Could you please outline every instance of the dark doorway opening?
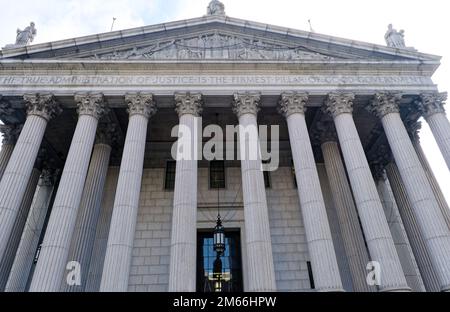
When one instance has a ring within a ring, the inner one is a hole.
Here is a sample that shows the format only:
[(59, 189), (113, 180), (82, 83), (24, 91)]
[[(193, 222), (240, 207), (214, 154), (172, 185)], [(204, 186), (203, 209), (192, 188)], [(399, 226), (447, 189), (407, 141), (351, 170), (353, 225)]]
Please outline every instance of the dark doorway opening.
[[(224, 254), (220, 257), (222, 262), (222, 273), (221, 282), (222, 280), (221, 292), (243, 292), (242, 269), (241, 251), (240, 240), (240, 234), (239, 229), (229, 229), (225, 231), (225, 244), (226, 248)], [(213, 230), (209, 231), (205, 230), (200, 230), (197, 234), (197, 292), (214, 292), (214, 282), (216, 281), (213, 274), (214, 262), (216, 258), (216, 253), (213, 248)]]

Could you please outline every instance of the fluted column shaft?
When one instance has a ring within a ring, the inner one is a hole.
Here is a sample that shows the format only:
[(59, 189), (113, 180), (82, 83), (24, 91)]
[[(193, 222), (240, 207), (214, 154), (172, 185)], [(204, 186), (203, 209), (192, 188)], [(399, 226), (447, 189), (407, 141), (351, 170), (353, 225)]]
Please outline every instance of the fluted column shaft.
[(31, 176), (27, 184), (26, 190), (21, 203), (18, 214), (15, 221), (7, 246), (6, 251), (3, 257), (0, 262), (0, 291), (3, 291), (6, 285), (14, 260), (20, 241), (22, 234), (27, 218), (33, 199), (39, 179), (41, 171), (37, 168), (33, 168)]
[(13, 152), (15, 144), (22, 128), (22, 125), (0, 125), (0, 131), (3, 135), (2, 146), (0, 150), (0, 182), (10, 158)]
[(450, 123), (445, 114), (444, 105), (447, 98), (447, 93), (432, 93), (428, 94), (421, 94), (421, 101), (419, 105), (426, 120), (429, 125), (444, 158), (448, 168), (450, 169)]
[(388, 222), (391, 232), (402, 266), (408, 284), (414, 292), (419, 292), (425, 291), (424, 285), (420, 273), (419, 273), (417, 264), (411, 249), (410, 244), (401, 219), (398, 208), (394, 199), (391, 188), (387, 179), (382, 178), (377, 181), (377, 186), (383, 206), (385, 210), (386, 218)]
[(102, 198), (109, 161), (111, 153), (111, 145), (101, 142), (94, 145), (94, 146), (88, 173), (78, 214), (69, 254), (68, 261), (76, 261), (80, 263), (81, 285), (68, 285), (63, 283), (63, 290), (67, 291), (80, 292), (84, 291), (86, 285), (92, 251), (94, 243), (97, 223), (100, 211)]
[(289, 132), (289, 136), (297, 183), (299, 200), (306, 234), (307, 245), (313, 271), (315, 284), (318, 291), (343, 291), (339, 270), (323, 197), (305, 118), (306, 104), (308, 97), (306, 94), (300, 94), (282, 93), (279, 110), (286, 117)]
[(103, 199), (102, 200), (102, 206), (96, 230), (95, 239), (93, 250), (91, 257), (90, 266), (85, 289), (86, 292), (99, 292), (102, 275), (104, 260), (106, 252), (109, 231), (113, 208), (113, 203), (118, 180), (119, 168), (115, 167), (114, 168), (110, 167), (106, 178), (106, 182)]
[(260, 98), (259, 94), (247, 93), (245, 94), (235, 94), (234, 103), (234, 111), (237, 115), (239, 120), (239, 140), (241, 164), (242, 183), (246, 239), (248, 279), (247, 291), (276, 291), (275, 277), (268, 212), (262, 166), (260, 155), (260, 146), (257, 131), (258, 127), (256, 114), (257, 115)]
[(14, 149), (14, 145), (12, 144), (3, 144), (0, 151), (0, 182), (7, 165), (10, 158), (12, 154)]
[(24, 97), (28, 110), (28, 115), (13, 152), (4, 173), (0, 183), (0, 260), (5, 256), (8, 241), (13, 229), (14, 225), (22, 200), (26, 191), (27, 184), (30, 179), (33, 168), (44, 134), (48, 121), (59, 111), (59, 107), (50, 95), (28, 95)]
[(363, 149), (352, 115), (354, 94), (330, 94), (326, 103), (326, 108), (333, 117), (342, 152), (346, 166), (348, 175), (353, 192), (356, 205), (365, 236), (370, 255), (372, 261), (376, 261), (380, 264), (381, 270), (381, 284), (378, 288), (382, 291), (399, 291), (410, 290), (405, 278), (386, 219), (382, 205)]
[(127, 292), (132, 253), (139, 203), (142, 176), (148, 123), (149, 117), (157, 111), (151, 95), (126, 95), (126, 101), (128, 104), (130, 116), (121, 163), (119, 176), (115, 198), (106, 253), (105, 258), (100, 291), (105, 292)]
[(331, 141), (326, 141), (321, 146), (322, 153), (334, 203), (339, 221), (339, 224), (350, 269), (354, 290), (358, 292), (366, 292), (375, 290), (367, 284), (366, 277), (367, 274), (366, 267), (369, 261), (369, 256), (367, 252), (359, 222), (357, 213), (349, 183), (347, 179), (344, 165), (341, 158), (338, 143)]
[(412, 207), (406, 194), (405, 186), (402, 181), (397, 167), (395, 163), (391, 163), (386, 166), (386, 171), (400, 215), (404, 225), (408, 238), (422, 277), (424, 283), (427, 290), (435, 292), (440, 290), (439, 282), (436, 274), (433, 268), (431, 260), (427, 250), (425, 242), (418, 225)]
[(30, 287), (30, 291), (46, 291), (53, 292), (60, 291), (62, 282), (65, 275), (70, 244), (76, 221), (93, 146), (99, 117), (105, 112), (103, 99), (103, 95), (78, 95), (74, 98), (78, 104), (79, 117), (66, 160), (55, 199), (38, 260)]
[(434, 194), (448, 227), (450, 228), (450, 209), (446, 200), (439, 185), (426, 157), (422, 148), (419, 141), (413, 141), (413, 144), (416, 151), (418, 157), (424, 169), (431, 186)]
[(177, 153), (173, 209), (169, 279), (169, 291), (174, 292), (196, 292), (196, 286), (197, 226), (197, 192), (198, 160), (197, 153), (199, 141), (197, 135), (201, 128), (198, 118), (201, 112), (201, 94), (176, 94), (175, 99), (177, 106), (177, 111), (180, 118), (179, 125), (178, 144), (183, 145), (181, 153)]
[(448, 168), (450, 169), (450, 124), (447, 118), (444, 113), (438, 113), (430, 116), (426, 118), (427, 123), (428, 123), (433, 134), (439, 147), (444, 158)]
[(386, 94), (380, 93), (375, 96), (370, 108), (381, 120), (383, 127), (396, 163), (405, 186), (406, 191), (423, 236), (435, 270), (438, 276), (442, 292), (450, 289), (450, 231), (444, 219), (429, 182), (416, 153), (409, 136), (400, 116), (398, 105), (400, 97), (394, 94)]
[(50, 172), (46, 170), (44, 170), (38, 185), (34, 199), (30, 209), (17, 251), (5, 289), (6, 292), (25, 292), (27, 283), (38, 245), (53, 192), (54, 178)]

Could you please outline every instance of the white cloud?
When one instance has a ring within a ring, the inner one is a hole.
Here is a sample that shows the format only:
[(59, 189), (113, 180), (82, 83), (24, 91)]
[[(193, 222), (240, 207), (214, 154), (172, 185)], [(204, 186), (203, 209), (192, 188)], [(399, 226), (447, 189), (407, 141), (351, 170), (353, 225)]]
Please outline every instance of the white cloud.
[[(384, 0), (372, 1), (350, 0), (318, 0), (310, 1), (288, 0), (267, 1), (259, 0), (222, 0), (229, 16), (299, 29), (309, 30), (308, 19), (310, 19), (316, 32), (379, 44), (384, 44), (384, 34), (388, 24), (393, 23), (396, 28), (405, 30), (407, 44), (423, 52), (444, 56), (442, 64), (433, 79), (439, 86), (439, 90), (450, 90), (450, 42), (447, 38), (446, 30), (450, 29), (447, 1), (437, 0)], [(206, 14), (206, 8), (209, 0), (91, 0), (87, 1), (65, 0), (22, 0), (14, 2), (7, 0), (0, 0), (2, 15), (0, 22), (0, 46), (14, 42), (16, 27), (24, 28), (33, 19), (36, 23), (38, 31), (36, 43), (68, 38), (102, 32), (109, 31), (113, 17), (117, 18), (114, 30), (122, 29), (168, 21), (197, 17)], [(431, 165), (449, 203), (450, 192), (446, 186), (450, 185), (450, 173), (446, 166), (429, 128), (425, 124), (421, 134), (421, 141)]]

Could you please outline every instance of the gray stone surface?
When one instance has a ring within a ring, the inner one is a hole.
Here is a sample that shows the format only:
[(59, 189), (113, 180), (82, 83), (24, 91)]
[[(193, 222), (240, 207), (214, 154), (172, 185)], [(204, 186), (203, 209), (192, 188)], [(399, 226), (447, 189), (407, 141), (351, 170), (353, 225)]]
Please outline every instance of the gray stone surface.
[(450, 251), (450, 231), (446, 223), (432, 189), (403, 123), (399, 113), (398, 105), (400, 97), (394, 94), (379, 93), (375, 95), (374, 100), (371, 105), (371, 110), (380, 118), (393, 155), (395, 159), (414, 213), (425, 240), (426, 245), (439, 280), (442, 291), (450, 290)]
[(439, 282), (431, 261), (429, 253), (427, 251), (425, 241), (415, 217), (410, 201), (407, 196), (406, 190), (397, 167), (395, 163), (391, 163), (386, 166), (386, 171), (396, 203), (410, 243), (411, 248), (414, 254), (420, 273), (425, 286), (426, 290), (436, 292), (440, 290)]
[[(240, 131), (239, 136), (242, 182), (246, 236), (245, 242), (248, 260), (248, 291), (275, 291), (276, 287), (275, 274), (273, 260), (266, 195), (265, 191), (263, 173), (261, 169), (262, 165), (259, 152), (255, 160), (250, 157), (250, 153), (246, 154), (250, 147), (260, 149), (258, 138), (246, 136), (244, 132)], [(256, 116), (259, 109), (259, 95), (255, 93), (247, 93), (243, 94), (235, 94), (234, 99), (233, 108), (239, 120), (239, 125), (245, 128), (249, 127), (257, 130), (257, 120)]]
[(386, 217), (394, 242), (407, 282), (413, 291), (418, 292), (426, 291), (414, 256), (412, 252), (408, 238), (401, 219), (397, 205), (393, 196), (389, 181), (383, 178), (376, 182), (378, 191), (382, 202)]
[(18, 214), (22, 199), (26, 191), (27, 184), (31, 176), (34, 163), (37, 157), (40, 145), (48, 122), (58, 111), (59, 107), (51, 95), (27, 95), (24, 97), (28, 110), (28, 115), (13, 152), (0, 182), (0, 225), (0, 260), (6, 255), (7, 242), (14, 228), (14, 223)]
[(39, 181), (37, 189), (26, 222), (10, 273), (5, 289), (6, 292), (23, 292), (25, 291), (35, 256), (41, 234), (49, 207), (54, 187), (54, 181), (55, 179), (54, 172), (44, 169)]
[(145, 147), (147, 132), (148, 119), (156, 113), (156, 105), (151, 94), (145, 94), (128, 94), (125, 98), (129, 108), (129, 121), (116, 192), (113, 211), (110, 228), (100, 288), (102, 292), (108, 292), (126, 291), (128, 287), (128, 281), (130, 274), (132, 251), (137, 218), (142, 176)]
[(0, 262), (0, 291), (4, 291), (14, 260), (21, 238), (26, 222), (27, 218), (35, 193), (41, 172), (38, 168), (33, 168), (30, 179), (28, 181), (25, 193), (22, 199), (18, 214), (15, 221), (12, 232), (9, 238), (5, 253), (3, 257)]
[(88, 172), (89, 162), (92, 152), (98, 120), (105, 112), (103, 96), (96, 94), (81, 94), (74, 96), (78, 106), (79, 118), (64, 167), (56, 196), (46, 230), (39, 257), (30, 287), (30, 291), (37, 292), (55, 292), (60, 291), (62, 283), (66, 282), (65, 275), (71, 240), (75, 226), (83, 191), (85, 180)]
[(85, 291), (88, 292), (98, 292), (100, 287), (104, 261), (107, 245), (108, 237), (114, 202), (115, 195), (119, 173), (119, 167), (109, 167), (105, 183), (105, 188), (103, 192), (104, 193), (101, 205), (101, 209), (96, 229), (94, 245), (92, 253), (87, 281)]
[(81, 285), (69, 285), (63, 282), (62, 287), (62, 291), (80, 292), (85, 290), (87, 281), (91, 257), (93, 250), (97, 225), (101, 209), (101, 201), (103, 197), (103, 193), (111, 152), (111, 145), (100, 142), (95, 144), (93, 150), (80, 206), (69, 252), (68, 261), (76, 261), (80, 263), (81, 275)]
[(335, 93), (329, 95), (326, 105), (326, 110), (333, 117), (342, 152), (353, 193), (369, 251), (371, 261), (377, 261), (381, 267), (383, 277), (379, 286), (380, 291), (401, 291), (410, 290), (405, 278), (384, 213), (383, 209), (360, 139), (352, 116), (354, 95), (350, 94)]
[(341, 231), (346, 254), (349, 264), (354, 290), (362, 292), (367, 291), (374, 291), (374, 288), (367, 285), (366, 278), (366, 267), (369, 260), (369, 256), (366, 248), (362, 231), (359, 222), (358, 216), (351, 189), (347, 179), (344, 165), (341, 158), (338, 143), (333, 141), (325, 141), (321, 146), (323, 156), (326, 170), (330, 186), (331, 193), (337, 214)]
[(290, 142), (298, 187), (298, 192), (303, 219), (310, 258), (313, 271), (315, 278), (315, 283), (317, 291), (342, 291), (343, 289), (329, 225), (323, 197), (307, 127), (305, 116), (306, 104), (308, 98), (308, 94), (288, 93), (281, 94), (280, 110), (287, 120), (289, 132)]

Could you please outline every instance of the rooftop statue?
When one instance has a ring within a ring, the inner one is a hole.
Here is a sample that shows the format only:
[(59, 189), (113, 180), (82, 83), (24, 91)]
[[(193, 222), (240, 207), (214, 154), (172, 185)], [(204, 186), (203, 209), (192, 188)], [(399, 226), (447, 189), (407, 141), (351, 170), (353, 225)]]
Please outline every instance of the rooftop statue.
[(207, 10), (207, 15), (225, 15), (225, 11), (224, 4), (217, 0), (212, 0), (209, 4)]
[(387, 44), (388, 47), (402, 48), (406, 48), (404, 37), (404, 30), (396, 31), (398, 30), (394, 29), (392, 24), (388, 24), (388, 29), (385, 35), (385, 40)]
[(17, 29), (16, 41), (15, 44), (10, 44), (5, 46), (5, 48), (12, 48), (23, 47), (29, 45), (34, 39), (37, 33), (34, 22), (31, 22), (29, 26), (28, 26), (23, 30)]

